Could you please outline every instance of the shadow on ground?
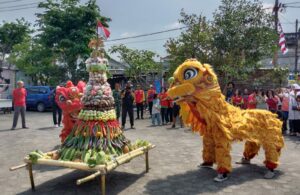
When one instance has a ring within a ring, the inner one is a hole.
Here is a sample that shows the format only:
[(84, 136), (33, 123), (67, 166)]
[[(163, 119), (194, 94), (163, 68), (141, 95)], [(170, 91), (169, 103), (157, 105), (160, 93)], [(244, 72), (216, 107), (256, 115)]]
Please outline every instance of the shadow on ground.
[[(66, 190), (70, 194), (100, 194), (100, 181), (99, 177), (93, 180), (83, 184), (79, 186), (76, 185), (76, 180), (88, 176), (90, 172), (76, 170), (59, 177), (52, 179), (41, 184), (36, 186), (36, 191), (32, 192), (28, 184), (29, 189), (25, 191), (17, 194), (20, 195), (55, 194), (65, 194)], [(118, 194), (119, 193), (132, 184), (141, 177), (145, 174), (145, 172), (138, 174), (134, 174), (114, 171), (114, 172), (108, 174), (106, 178), (106, 193), (110, 195)]]
[(52, 127), (44, 127), (36, 129), (37, 130), (54, 130), (56, 128), (54, 127), (50, 126)]
[[(146, 193), (154, 195), (159, 194), (187, 194), (191, 195), (205, 193), (217, 193), (230, 186), (237, 186), (241, 184), (246, 183), (253, 180), (259, 179), (263, 179), (264, 174), (266, 170), (264, 167), (255, 165), (248, 165), (234, 168), (232, 173), (230, 174), (229, 179), (221, 183), (215, 182), (214, 183), (213, 179), (216, 175), (216, 171), (212, 169), (205, 168), (201, 168), (181, 174), (172, 175), (164, 179), (153, 180), (147, 183), (145, 187), (146, 189)], [(277, 170), (277, 174), (273, 180), (278, 180), (283, 173)]]
[(285, 138), (283, 139), (291, 141), (295, 144), (297, 145), (295, 146), (296, 148), (300, 147), (300, 137), (295, 136), (291, 136), (287, 135), (283, 137)]
[(6, 129), (0, 130), (0, 133), (3, 132), (13, 131), (26, 130), (26, 129), (21, 128), (17, 128), (13, 130), (10, 129)]

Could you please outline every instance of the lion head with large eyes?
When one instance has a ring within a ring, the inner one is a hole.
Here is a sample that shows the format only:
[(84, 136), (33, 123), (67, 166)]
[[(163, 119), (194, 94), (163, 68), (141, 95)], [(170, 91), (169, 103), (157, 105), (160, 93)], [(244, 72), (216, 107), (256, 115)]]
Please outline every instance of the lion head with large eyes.
[(188, 59), (176, 69), (174, 73), (172, 78), (170, 79), (171, 85), (170, 89), (168, 90), (168, 94), (171, 98), (176, 99), (188, 101), (191, 100), (203, 99), (204, 100), (210, 98), (213, 93), (216, 95), (221, 95), (220, 87), (219, 86), (216, 75), (209, 64), (202, 64), (195, 59)]
[(61, 132), (60, 136), (62, 141), (62, 143), (67, 136), (68, 136), (72, 129), (79, 113), (80, 111), (83, 107), (83, 103), (81, 102), (81, 98), (83, 95), (84, 89), (86, 84), (82, 81), (78, 82), (77, 86), (73, 85), (72, 81), (68, 81), (65, 87), (57, 87), (56, 90), (56, 94), (55, 99), (59, 107), (62, 109), (63, 113), (63, 121), (64, 127)]

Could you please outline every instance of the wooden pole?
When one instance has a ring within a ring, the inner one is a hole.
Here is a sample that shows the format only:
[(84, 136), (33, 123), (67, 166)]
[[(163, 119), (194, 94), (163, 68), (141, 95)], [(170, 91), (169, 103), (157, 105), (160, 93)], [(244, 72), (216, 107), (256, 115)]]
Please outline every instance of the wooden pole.
[(106, 183), (105, 178), (105, 174), (102, 174), (101, 177), (101, 181), (100, 182), (102, 195), (105, 195), (106, 193), (106, 186), (105, 181)]
[(150, 149), (154, 148), (155, 146), (156, 145), (151, 145), (147, 147), (145, 147), (145, 146), (130, 152), (119, 157), (118, 157), (113, 161), (108, 162), (106, 168), (107, 172), (108, 172), (114, 169), (120, 165), (138, 156), (142, 155)]
[(32, 191), (35, 191), (35, 186), (33, 176), (32, 167), (32, 163), (28, 163), (27, 165), (29, 173), (30, 180), (31, 184), (31, 187)]
[(150, 172), (149, 171), (149, 156), (148, 152), (149, 154), (148, 149), (145, 153), (145, 159), (146, 169), (146, 173)]
[(16, 166), (10, 168), (9, 170), (12, 171), (22, 168), (27, 166), (27, 164), (26, 163)]
[(79, 185), (86, 182), (94, 179), (100, 175), (101, 173), (101, 171), (98, 171), (94, 173), (93, 174), (81, 179), (78, 179), (76, 183), (78, 185)]
[[(36, 164), (41, 164), (53, 166), (65, 167), (73, 169), (76, 169), (88, 171), (96, 171), (100, 170), (104, 171), (106, 167), (105, 165), (98, 165), (92, 168), (91, 168), (85, 163), (81, 163), (69, 161), (56, 160), (48, 159), (38, 159)], [(26, 158), (23, 160), (27, 163), (33, 163), (27, 158)]]

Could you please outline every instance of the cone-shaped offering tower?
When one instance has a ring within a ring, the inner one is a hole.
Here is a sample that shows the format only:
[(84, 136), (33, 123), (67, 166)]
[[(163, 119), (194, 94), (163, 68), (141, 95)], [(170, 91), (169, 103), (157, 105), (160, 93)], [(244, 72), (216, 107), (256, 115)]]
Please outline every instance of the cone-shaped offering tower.
[(95, 166), (99, 164), (103, 164), (108, 161), (113, 157), (119, 156), (130, 151), (131, 147), (130, 142), (123, 134), (116, 116), (114, 106), (114, 101), (111, 88), (107, 81), (107, 70), (108, 60), (104, 56), (103, 46), (102, 42), (99, 38), (98, 40), (92, 40), (89, 45), (95, 50), (91, 53), (91, 57), (86, 60), (86, 67), (89, 74), (89, 79), (83, 96), (81, 100), (84, 106), (79, 113), (78, 118), (71, 132), (62, 144), (57, 156), (61, 160), (87, 163), (91, 167)]

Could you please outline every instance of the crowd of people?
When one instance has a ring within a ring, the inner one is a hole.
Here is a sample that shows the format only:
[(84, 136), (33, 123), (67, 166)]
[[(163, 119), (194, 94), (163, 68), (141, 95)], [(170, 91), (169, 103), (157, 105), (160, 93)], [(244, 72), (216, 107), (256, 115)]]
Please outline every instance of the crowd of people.
[[(144, 112), (148, 109), (153, 126), (158, 125), (171, 125), (172, 129), (176, 127), (176, 120), (178, 117), (182, 128), (183, 126), (182, 122), (179, 116), (179, 106), (168, 97), (167, 93), (167, 89), (164, 87), (162, 88), (160, 93), (157, 93), (153, 86), (154, 85), (150, 85), (148, 90), (144, 91), (141, 86), (137, 84), (134, 91), (132, 83), (128, 82), (122, 91), (119, 83), (116, 83), (113, 92), (113, 96), (115, 100), (115, 108), (118, 120), (121, 116), (121, 121), (122, 127), (124, 130), (126, 122), (127, 114), (129, 115), (130, 123), (131, 128), (134, 129), (134, 120), (144, 119)], [(134, 119), (134, 107), (136, 107), (136, 118)]]
[[(176, 127), (176, 119), (179, 118), (180, 126), (183, 127), (182, 121), (179, 115), (180, 108), (167, 94), (167, 90), (164, 86), (158, 94), (152, 85), (150, 85), (148, 90), (145, 92), (139, 84), (133, 89), (132, 83), (128, 82), (122, 90), (119, 83), (116, 83), (113, 91), (113, 95), (115, 102), (115, 106), (116, 114), (118, 119), (121, 117), (122, 128), (125, 129), (127, 114), (129, 115), (130, 123), (130, 127), (134, 130), (134, 120), (140, 120), (144, 119), (144, 112), (148, 109), (153, 126), (158, 125), (171, 125), (172, 129)], [(278, 115), (278, 116), (283, 122), (282, 131), (284, 135), (288, 133), (292, 136), (300, 136), (300, 87), (298, 84), (294, 84), (287, 88), (271, 89), (267, 90), (259, 89), (254, 89), (250, 94), (248, 89), (241, 90), (236, 88), (233, 82), (228, 83), (223, 92), (227, 102), (242, 109), (266, 109)], [(19, 113), (22, 117), (22, 128), (28, 128), (25, 123), (25, 103), (26, 91), (23, 82), (19, 80), (18, 86), (13, 93), (15, 111), (12, 129), (15, 129), (17, 124)], [(55, 127), (59, 127), (61, 124), (61, 111), (55, 101), (55, 90), (53, 93), (53, 120)], [(136, 118), (134, 119), (134, 107), (136, 107)]]
[(224, 90), (224, 94), (227, 101), (235, 106), (239, 107), (243, 109), (265, 109), (277, 114), (278, 116), (283, 122), (282, 130), (283, 134), (287, 134), (289, 131), (289, 135), (296, 136), (300, 136), (300, 87), (298, 84), (294, 84), (287, 88), (282, 88), (265, 90), (261, 89), (256, 89), (249, 93), (248, 89), (244, 89), (243, 93), (240, 89), (235, 89), (235, 85), (231, 82), (227, 84)]

